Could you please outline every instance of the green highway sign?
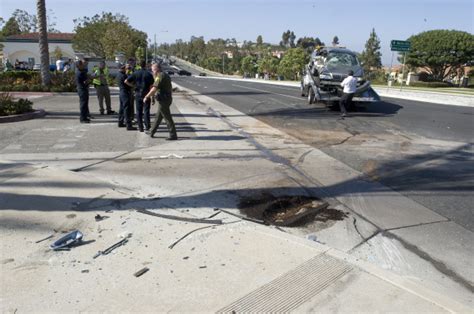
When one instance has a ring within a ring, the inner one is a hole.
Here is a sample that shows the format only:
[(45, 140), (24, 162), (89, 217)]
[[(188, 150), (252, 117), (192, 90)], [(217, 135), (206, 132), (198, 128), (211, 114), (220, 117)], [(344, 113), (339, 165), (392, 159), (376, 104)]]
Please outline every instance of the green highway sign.
[(411, 47), (411, 43), (409, 41), (393, 40), (392, 40), (390, 45), (391, 49), (391, 51), (400, 51), (404, 52), (409, 51)]

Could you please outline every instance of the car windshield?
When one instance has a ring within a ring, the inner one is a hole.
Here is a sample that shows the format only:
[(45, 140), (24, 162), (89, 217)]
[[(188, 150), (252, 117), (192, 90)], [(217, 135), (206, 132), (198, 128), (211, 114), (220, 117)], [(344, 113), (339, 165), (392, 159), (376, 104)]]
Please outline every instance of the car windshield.
[(328, 66), (344, 66), (351, 67), (359, 65), (359, 63), (355, 55), (349, 53), (343, 52), (329, 52), (328, 56), (326, 61)]

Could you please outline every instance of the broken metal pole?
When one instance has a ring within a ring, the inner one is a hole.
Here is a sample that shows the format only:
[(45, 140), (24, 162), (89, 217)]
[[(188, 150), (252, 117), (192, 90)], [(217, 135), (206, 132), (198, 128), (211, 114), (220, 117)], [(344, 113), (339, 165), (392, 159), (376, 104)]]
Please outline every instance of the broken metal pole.
[(156, 213), (145, 209), (138, 209), (137, 212), (166, 219), (176, 220), (186, 222), (196, 223), (213, 224), (218, 224), (218, 225), (222, 224), (222, 220), (215, 220), (196, 218), (190, 218), (171, 215), (168, 215)]

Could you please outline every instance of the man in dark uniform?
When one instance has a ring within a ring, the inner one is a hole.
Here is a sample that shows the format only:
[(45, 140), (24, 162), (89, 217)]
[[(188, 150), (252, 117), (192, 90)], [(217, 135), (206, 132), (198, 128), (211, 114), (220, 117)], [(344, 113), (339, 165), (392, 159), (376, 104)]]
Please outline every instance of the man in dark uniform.
[(162, 120), (164, 119), (167, 125), (169, 133), (167, 140), (177, 140), (177, 134), (174, 122), (171, 115), (170, 108), (172, 101), (172, 87), (171, 80), (170, 76), (166, 73), (162, 71), (161, 65), (156, 63), (152, 65), (152, 70), (154, 78), (154, 82), (153, 86), (148, 94), (144, 98), (144, 100), (148, 100), (156, 94), (156, 99), (158, 102), (158, 108), (156, 118), (152, 128), (149, 135), (153, 138)]
[(133, 106), (132, 101), (132, 90), (130, 86), (124, 83), (128, 76), (126, 73), (128, 65), (122, 65), (120, 68), (119, 73), (117, 77), (117, 82), (119, 89), (120, 106), (118, 122), (118, 127), (127, 127), (127, 130), (137, 130), (132, 125), (132, 110)]
[(147, 95), (154, 81), (151, 73), (146, 70), (146, 62), (142, 61), (140, 65), (141, 69), (137, 71), (132, 74), (125, 80), (125, 84), (131, 86), (135, 85), (135, 96), (137, 119), (138, 127), (140, 132), (144, 132), (144, 125), (147, 131), (150, 129), (150, 99), (144, 100), (145, 95)]
[(90, 123), (89, 115), (90, 117), (89, 108), (89, 88), (90, 80), (87, 74), (87, 61), (83, 60), (78, 61), (76, 66), (77, 68), (75, 75), (77, 90), (80, 100), (80, 123)]

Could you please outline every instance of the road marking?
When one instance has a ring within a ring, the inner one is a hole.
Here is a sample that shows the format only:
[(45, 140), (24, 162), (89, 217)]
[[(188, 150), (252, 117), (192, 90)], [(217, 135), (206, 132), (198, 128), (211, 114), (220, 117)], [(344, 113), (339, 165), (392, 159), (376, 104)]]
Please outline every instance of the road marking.
[(237, 87), (253, 90), (259, 91), (271, 94), (282, 96), (295, 99), (302, 100), (304, 99), (300, 97), (299, 97), (282, 94), (260, 89), (249, 87), (244, 86), (235, 84), (232, 84), (232, 86)]
[(58, 143), (53, 146), (52, 145), (52, 149), (61, 149), (72, 148), (76, 146), (76, 143), (68, 143), (60, 144), (62, 143)]
[(20, 144), (12, 144), (8, 145), (8, 146), (3, 149), (5, 150), (18, 150), (22, 148), (22, 145)]

